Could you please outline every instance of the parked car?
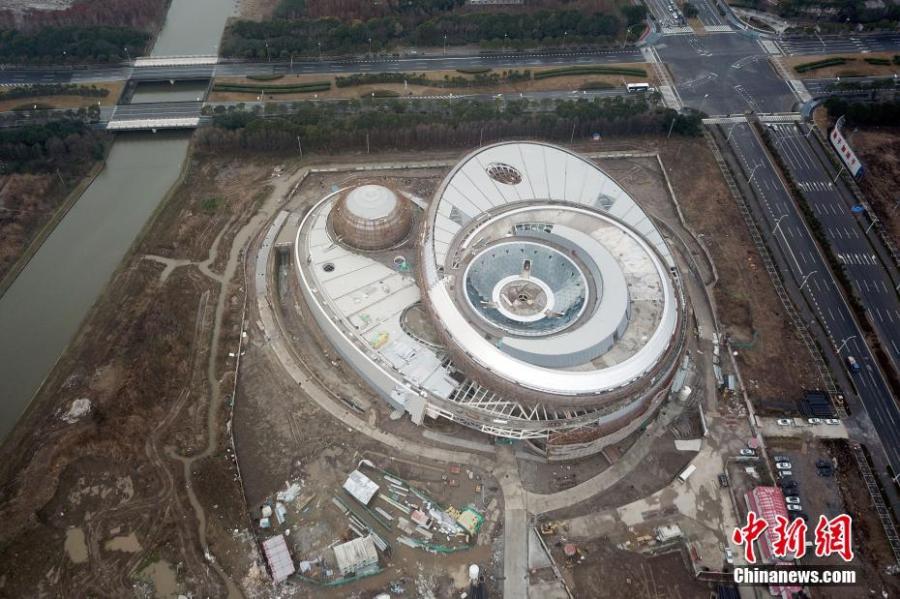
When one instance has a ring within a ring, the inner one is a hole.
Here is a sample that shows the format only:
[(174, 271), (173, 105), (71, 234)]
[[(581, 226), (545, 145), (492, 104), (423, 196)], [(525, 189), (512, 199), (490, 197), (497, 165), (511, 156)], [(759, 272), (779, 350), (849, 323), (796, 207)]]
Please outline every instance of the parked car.
[(817, 425), (822, 423), (822, 420), (819, 418), (808, 418), (807, 422), (811, 425)]
[(818, 469), (817, 474), (822, 477), (829, 477), (833, 476), (833, 469), (829, 468), (828, 469), (820, 468), (822, 469)]
[(792, 504), (799, 505), (800, 501), (799, 497), (795, 496), (787, 496), (786, 495), (785, 500), (787, 504)]
[(784, 478), (779, 482), (783, 490), (791, 490), (793, 491), (797, 489), (799, 485), (795, 480), (788, 478)]
[(839, 425), (841, 420), (837, 419), (824, 419), (825, 420), (823, 422), (827, 425)]
[(776, 465), (775, 465), (778, 470), (791, 470), (792, 466), (790, 462), (776, 462)]
[(802, 511), (802, 506), (798, 504), (787, 504), (786, 506), (789, 511)]
[(828, 468), (832, 467), (832, 465), (831, 461), (821, 458), (815, 462), (816, 467), (821, 468)]
[(799, 518), (807, 522), (809, 521), (809, 515), (804, 512), (791, 511), (789, 514), (791, 521), (795, 520)]
[(739, 452), (741, 456), (755, 456), (756, 454), (754, 450), (746, 448), (742, 448)]
[(781, 455), (777, 455), (773, 457), (773, 458), (775, 462), (785, 462), (789, 463), (790, 462), (790, 458), (786, 456)]
[(727, 474), (723, 473), (718, 475), (718, 480), (721, 488), (722, 487), (728, 487), (729, 485)]
[(792, 426), (794, 423), (792, 419), (784, 418), (782, 418), (777, 420), (777, 424), (781, 426)]

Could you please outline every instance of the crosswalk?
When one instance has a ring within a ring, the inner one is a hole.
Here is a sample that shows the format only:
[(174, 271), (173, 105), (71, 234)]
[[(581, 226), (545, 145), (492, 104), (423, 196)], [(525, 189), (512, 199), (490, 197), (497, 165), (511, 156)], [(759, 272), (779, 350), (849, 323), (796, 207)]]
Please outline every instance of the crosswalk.
[(880, 265), (876, 255), (872, 254), (850, 253), (846, 253), (844, 254), (837, 254), (838, 261), (846, 265)]
[(732, 27), (728, 25), (705, 25), (704, 28), (707, 32), (731, 32), (735, 30)]
[(679, 27), (662, 27), (660, 32), (664, 35), (680, 35), (693, 34), (694, 32), (692, 28), (687, 26), (681, 26)]

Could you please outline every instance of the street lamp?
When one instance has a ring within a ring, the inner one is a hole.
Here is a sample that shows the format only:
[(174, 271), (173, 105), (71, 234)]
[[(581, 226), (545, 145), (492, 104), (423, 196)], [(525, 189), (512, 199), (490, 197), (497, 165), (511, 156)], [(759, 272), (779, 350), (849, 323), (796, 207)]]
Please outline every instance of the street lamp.
[(776, 223), (772, 231), (772, 236), (774, 236), (778, 230), (779, 230), (781, 221), (787, 216), (786, 213), (785, 215), (781, 215), (776, 221)]
[(840, 169), (839, 171), (832, 181), (832, 184), (835, 184), (837, 180), (843, 172), (844, 168), (844, 165), (842, 164)]
[(709, 97), (709, 93), (708, 93), (706, 94), (705, 94), (698, 110), (699, 114), (703, 112), (703, 108), (708, 97)]
[(443, 36), (443, 54), (446, 55), (447, 36), (445, 33)]
[(817, 271), (812, 271), (805, 276), (801, 284), (799, 289), (802, 291), (804, 287), (807, 283), (810, 277), (813, 275), (817, 273)]
[(754, 168), (751, 172), (751, 173), (747, 181), (749, 185), (755, 175), (756, 170), (762, 166), (762, 164), (757, 164)]
[(729, 131), (729, 132), (726, 138), (726, 143), (729, 141), (732, 134), (734, 130), (737, 126), (740, 123), (734, 123)]
[(856, 338), (856, 335), (851, 335), (843, 340), (840, 346), (836, 349), (836, 354), (840, 354), (843, 349), (849, 341)]

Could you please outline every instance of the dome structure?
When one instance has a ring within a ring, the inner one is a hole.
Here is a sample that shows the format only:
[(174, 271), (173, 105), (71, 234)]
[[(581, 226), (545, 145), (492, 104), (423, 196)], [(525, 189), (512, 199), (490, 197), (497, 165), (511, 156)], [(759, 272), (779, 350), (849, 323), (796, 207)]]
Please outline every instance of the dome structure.
[(332, 226), (337, 239), (347, 245), (360, 250), (372, 251), (390, 248), (405, 239), (409, 233), (412, 222), (412, 211), (407, 199), (398, 196), (393, 190), (381, 185), (367, 184), (350, 189), (339, 198), (332, 213)]

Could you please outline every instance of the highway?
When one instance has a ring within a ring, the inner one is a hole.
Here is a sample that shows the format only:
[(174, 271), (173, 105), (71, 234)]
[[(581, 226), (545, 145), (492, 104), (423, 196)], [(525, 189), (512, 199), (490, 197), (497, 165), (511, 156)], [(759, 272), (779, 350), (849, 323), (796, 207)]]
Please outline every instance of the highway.
[(883, 52), (892, 52), (900, 50), (900, 33), (889, 32), (849, 35), (784, 36), (778, 39), (777, 43), (786, 55), (809, 55), (843, 53)]
[(899, 282), (890, 259), (877, 239), (870, 239), (866, 233), (869, 221), (863, 212), (855, 213), (851, 210), (857, 203), (851, 191), (838, 175), (817, 139), (807, 137), (809, 129), (806, 125), (772, 124), (769, 129), (775, 137), (775, 147), (785, 162), (792, 177), (814, 211), (825, 232), (834, 253), (844, 265), (848, 276), (870, 317), (881, 343), (895, 365), (900, 365), (900, 303), (895, 288)]
[(104, 81), (133, 79), (147, 81), (206, 79), (210, 77), (285, 74), (391, 72), (446, 70), (477, 67), (506, 68), (531, 68), (541, 66), (556, 66), (643, 62), (644, 57), (638, 48), (623, 48), (580, 52), (560, 50), (537, 53), (512, 53), (492, 55), (391, 57), (346, 60), (336, 59), (259, 62), (226, 61), (214, 66), (200, 65), (131, 67), (127, 65), (105, 66), (90, 66), (86, 68), (70, 69), (57, 67), (13, 69), (7, 68), (0, 70), (0, 84), (69, 83), (87, 83)]
[[(823, 348), (837, 358), (832, 364), (844, 369), (855, 388), (874, 428), (880, 438), (888, 459), (895, 471), (900, 471), (900, 412), (836, 282), (830, 273), (825, 259), (760, 140), (747, 122), (724, 126), (730, 136), (729, 144), (740, 161), (757, 199), (750, 203), (763, 234), (788, 285), (800, 290), (811, 311), (823, 327), (830, 341), (830, 346)], [(862, 368), (858, 374), (846, 371), (847, 356), (855, 356)]]

